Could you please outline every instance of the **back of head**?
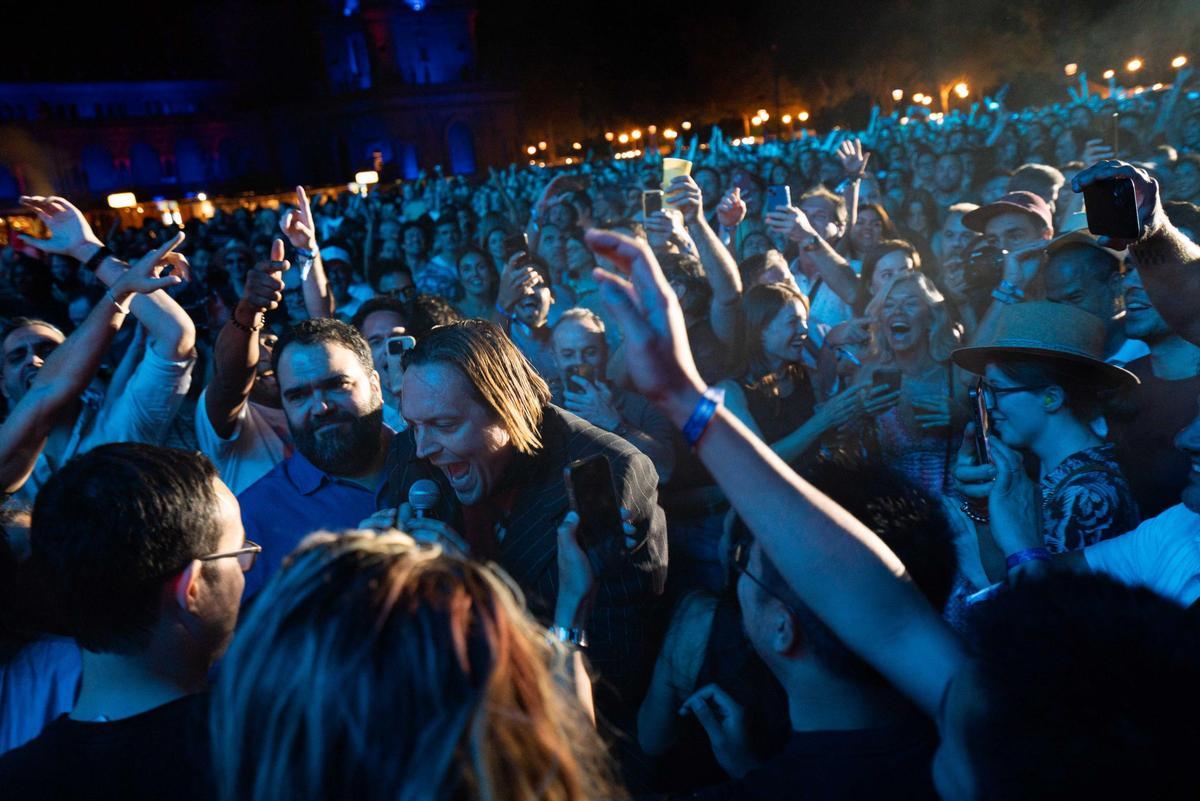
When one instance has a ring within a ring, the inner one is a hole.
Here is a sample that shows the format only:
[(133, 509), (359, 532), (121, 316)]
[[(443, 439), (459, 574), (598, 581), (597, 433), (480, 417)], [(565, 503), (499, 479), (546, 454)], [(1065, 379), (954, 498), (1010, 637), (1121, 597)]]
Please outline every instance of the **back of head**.
[(974, 608), (969, 624), (983, 711), (967, 724), (966, 743), (976, 785), (985, 799), (1142, 798), (1183, 798), (1195, 793), (1194, 762), (1200, 740), (1200, 623), (1195, 615), (1147, 589), (1127, 586), (1105, 576), (1072, 574), (1025, 582)]
[(447, 300), (437, 295), (420, 294), (412, 301), (411, 315), (407, 333), (415, 337), (420, 338), (428, 334), (434, 327), (445, 325), (462, 319), (462, 317)]
[(686, 290), (682, 303), (685, 312), (697, 315), (706, 315), (711, 301), (712, 291), (701, 262), (692, 255), (669, 253), (660, 258), (660, 265), (669, 284), (678, 285)]
[(141, 649), (158, 618), (164, 581), (187, 566), (190, 561), (215, 549), (219, 536), (214, 466), (201, 454), (135, 443), (103, 445), (69, 461), (39, 491), (32, 515), (30, 572), (41, 582), (52, 606), (52, 626), (90, 651), (130, 653)]
[(477, 401), (502, 422), (519, 452), (532, 455), (540, 446), (539, 431), (547, 404), (551, 396), (547, 384), (501, 329), (493, 323), (481, 320), (463, 320), (434, 328), (418, 340), (416, 347), (407, 353), (405, 369), (430, 364), (444, 364), (456, 368), (473, 387)]
[(1047, 199), (1053, 198), (1065, 183), (1065, 178), (1061, 172), (1055, 168), (1044, 164), (1029, 163), (1021, 166), (1015, 171), (1009, 181), (1007, 192), (1027, 191)]
[[(879, 536), (904, 564), (914, 582), (935, 609), (941, 612), (951, 592), (958, 565), (950, 526), (939, 504), (903, 475), (882, 464), (852, 464), (825, 460), (804, 473), (807, 479)], [(868, 684), (881, 685), (887, 683), (880, 675), (847, 648), (841, 641), (800, 599), (786, 583), (766, 554), (761, 553), (762, 581), (775, 596), (786, 602), (795, 614), (811, 653), (829, 670), (845, 678)]]
[(326, 798), (409, 800), (475, 798), (572, 801), (616, 795), (601, 744), (567, 688), (551, 674), (552, 648), (511, 587), (491, 568), (431, 545), (419, 545), (403, 534), (344, 533), (309, 536), (264, 589), (226, 656), (225, 673), (236, 681), (221, 681), (214, 694), (211, 724), (220, 794), (223, 801)]

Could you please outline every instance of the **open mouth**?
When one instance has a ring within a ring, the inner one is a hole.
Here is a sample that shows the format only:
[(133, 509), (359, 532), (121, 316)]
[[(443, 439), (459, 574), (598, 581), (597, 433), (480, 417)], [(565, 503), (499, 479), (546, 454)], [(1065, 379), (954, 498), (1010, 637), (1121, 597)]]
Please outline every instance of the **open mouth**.
[(889, 327), (892, 333), (900, 335), (908, 334), (912, 329), (911, 325), (905, 322), (896, 320), (892, 322)]
[(465, 462), (454, 462), (437, 465), (445, 474), (455, 489), (459, 489), (469, 475), (470, 469), (469, 463)]

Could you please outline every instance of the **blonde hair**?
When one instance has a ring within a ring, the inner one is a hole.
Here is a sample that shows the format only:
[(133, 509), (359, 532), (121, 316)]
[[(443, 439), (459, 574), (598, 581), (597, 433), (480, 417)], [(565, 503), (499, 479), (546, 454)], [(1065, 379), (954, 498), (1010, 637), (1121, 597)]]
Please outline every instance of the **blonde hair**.
[(484, 320), (464, 320), (433, 328), (409, 353), (405, 363), (409, 367), (425, 364), (449, 364), (459, 370), (473, 387), (477, 401), (502, 423), (519, 453), (533, 455), (541, 446), (539, 430), (551, 393), (545, 381), (499, 327)]
[(559, 654), (525, 610), (518, 590), (492, 568), (431, 544), (417, 544), (405, 534), (350, 531), (338, 535), (322, 532), (307, 537), (262, 592), (238, 632), (212, 699), (211, 732), (219, 796), (224, 801), (281, 801), (299, 798), (342, 798), (420, 801), (451, 798), (490, 801), (582, 801), (623, 798), (601, 741), (572, 692), (550, 669)]
[(882, 313), (885, 302), (895, 288), (904, 284), (911, 283), (917, 286), (931, 311), (931, 321), (928, 333), (929, 354), (938, 364), (945, 364), (949, 362), (952, 351), (959, 346), (963, 330), (961, 325), (951, 319), (948, 306), (944, 297), (926, 275), (917, 271), (904, 271), (893, 277), (867, 305), (866, 314), (871, 320), (871, 332), (872, 338), (871, 351), (873, 359), (880, 364), (891, 363), (895, 357), (883, 331)]

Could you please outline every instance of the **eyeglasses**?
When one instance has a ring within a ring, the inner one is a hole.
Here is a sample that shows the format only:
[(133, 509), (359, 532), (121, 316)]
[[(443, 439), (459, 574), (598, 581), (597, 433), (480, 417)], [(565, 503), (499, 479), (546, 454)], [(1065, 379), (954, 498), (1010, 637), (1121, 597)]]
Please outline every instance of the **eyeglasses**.
[(243, 548), (232, 551), (198, 557), (198, 561), (211, 561), (224, 558), (236, 557), (240, 568), (243, 573), (250, 571), (254, 565), (258, 555), (262, 550), (262, 546), (245, 539)]
[(969, 392), (970, 399), (975, 403), (982, 397), (986, 409), (992, 411), (996, 410), (998, 397), (1009, 394), (1021, 392), (1035, 392), (1045, 389), (1047, 385), (1039, 385), (1008, 387), (995, 387), (981, 379)]
[(753, 543), (752, 539), (746, 538), (738, 541), (733, 545), (731, 562), (735, 571), (739, 574), (744, 575), (757, 585), (764, 593), (777, 600), (792, 614), (796, 614), (790, 604), (773, 591), (759, 578), (749, 571), (748, 567), (750, 558), (751, 547)]

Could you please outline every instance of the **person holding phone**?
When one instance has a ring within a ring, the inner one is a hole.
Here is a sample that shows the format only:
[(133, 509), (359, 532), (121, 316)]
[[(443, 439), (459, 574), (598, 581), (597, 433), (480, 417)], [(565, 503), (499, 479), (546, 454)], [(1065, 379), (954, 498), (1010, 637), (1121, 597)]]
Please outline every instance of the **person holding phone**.
[(584, 544), (597, 574), (588, 640), (589, 658), (621, 700), (602, 690), (596, 704), (605, 716), (618, 723), (631, 720), (633, 706), (641, 697), (658, 643), (659, 598), (665, 585), (667, 562), (665, 518), (657, 502), (658, 475), (652, 461), (628, 442), (552, 405), (549, 387), (498, 326), (478, 319), (443, 326), (420, 338), (406, 360), (401, 396), (404, 415), (411, 427), (394, 438), (390, 458), (393, 467), (377, 508), (396, 509), (402, 529), (414, 516), (406, 502), (411, 485), (419, 479), (431, 479), (441, 490), (438, 504), (426, 526), (443, 526), (466, 543), (475, 558), (492, 560), (506, 570), (526, 594), (533, 615), (548, 623), (553, 613), (557, 591), (557, 528), (570, 508), (563, 468), (582, 459), (602, 454), (611, 466), (615, 496), (634, 529), (631, 541), (618, 535)]
[(609, 358), (604, 322), (596, 313), (584, 308), (574, 308), (566, 310), (552, 329), (552, 341), (556, 363), (559, 369), (561, 406), (598, 427), (621, 436), (652, 459), (663, 484), (669, 480), (675, 464), (675, 434), (669, 421), (644, 397), (612, 385), (606, 378)]
[[(1037, 456), (1040, 477), (1042, 538), (1051, 553), (1076, 550), (1135, 528), (1141, 518), (1130, 486), (1115, 458), (1115, 449), (1094, 433), (1091, 423), (1101, 412), (1101, 399), (1118, 389), (1134, 387), (1140, 382), (1133, 373), (1103, 361), (1104, 328), (1099, 318), (1072, 306), (1043, 300), (1006, 306), (999, 316), (993, 339), (985, 344), (955, 350), (951, 356), (958, 366), (984, 379), (980, 388), (993, 433), (1007, 448)], [(961, 451), (955, 468), (960, 489), (970, 483), (977, 472), (990, 472), (992, 466), (973, 464), (975, 458)]]

